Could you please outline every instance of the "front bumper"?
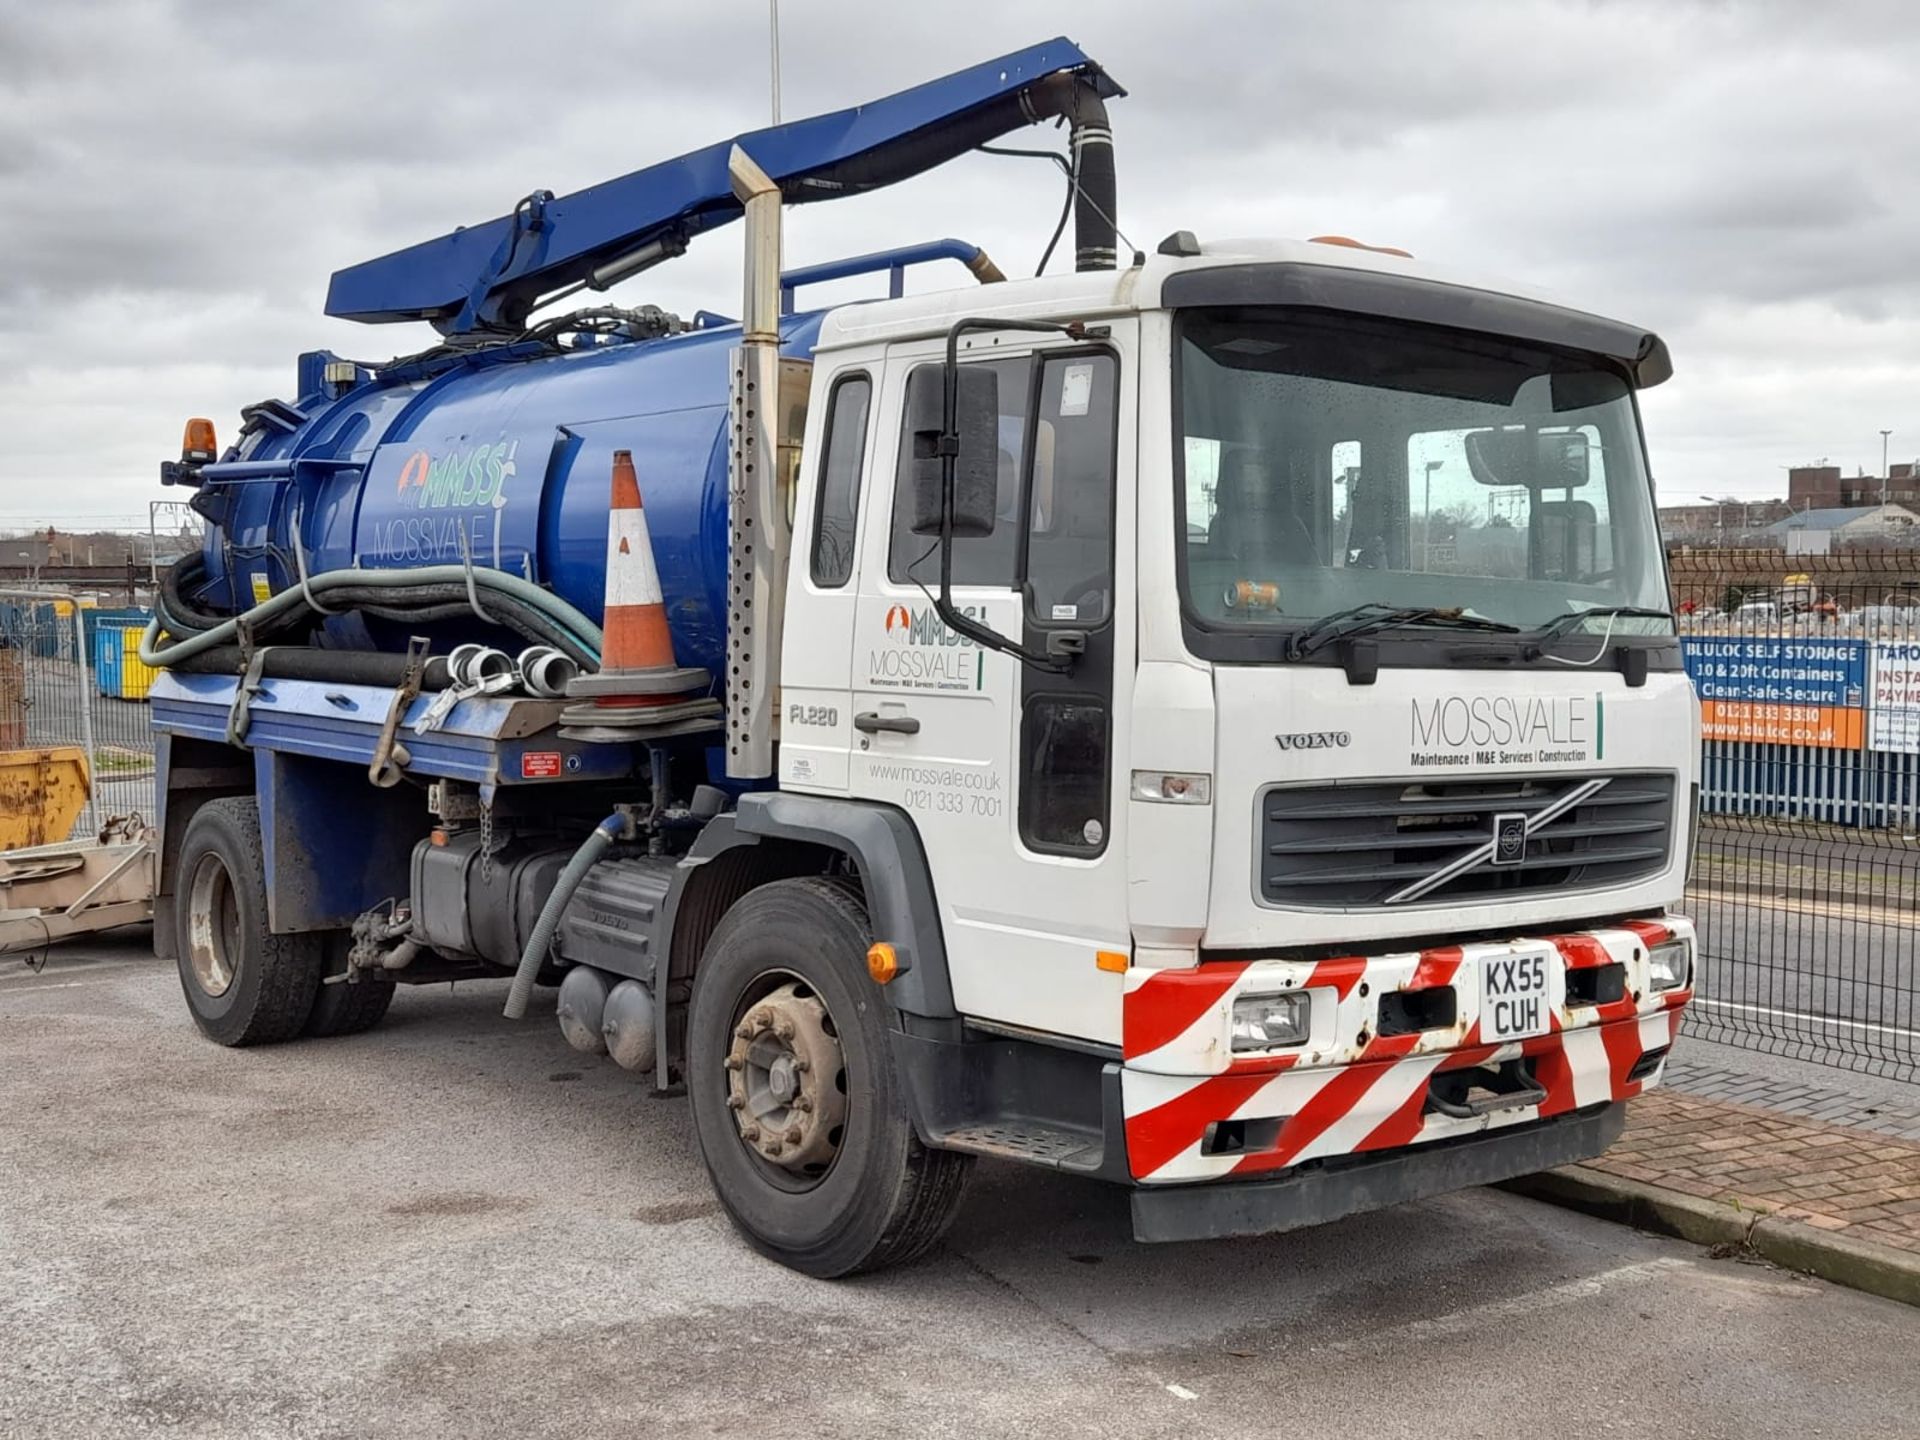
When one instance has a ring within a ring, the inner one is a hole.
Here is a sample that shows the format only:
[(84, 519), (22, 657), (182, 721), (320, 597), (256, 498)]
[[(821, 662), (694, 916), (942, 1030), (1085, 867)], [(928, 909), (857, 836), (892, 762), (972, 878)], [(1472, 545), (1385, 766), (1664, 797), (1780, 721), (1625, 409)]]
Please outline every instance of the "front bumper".
[[(1692, 988), (1655, 993), (1650, 986), (1649, 947), (1667, 940), (1694, 940), (1690, 922), (1671, 917), (1585, 931), (1393, 954), (1308, 961), (1209, 961), (1188, 970), (1129, 971), (1125, 1001), (1121, 1090), (1128, 1171), (1144, 1185), (1275, 1175), (1308, 1164), (1481, 1136), (1571, 1115), (1596, 1113), (1657, 1083)], [(1481, 1040), (1482, 968), (1491, 958), (1534, 953), (1546, 959), (1549, 1033), (1502, 1044)], [(1229, 1021), (1235, 997), (1294, 989), (1314, 995), (1314, 1024), (1307, 1043), (1286, 1052), (1236, 1056), (1230, 1048)], [(1434, 1096), (1454, 1075), (1523, 1061), (1537, 1091), (1479, 1114), (1449, 1113)], [(1444, 1028), (1382, 1034), (1382, 1002), (1389, 994), (1452, 989), (1455, 1020)], [(1298, 1205), (1307, 1224), (1331, 1202), (1297, 1199), (1259, 1204)], [(1368, 1184), (1356, 1173), (1295, 1191)], [(1522, 1160), (1497, 1179), (1565, 1162)], [(1389, 1202), (1390, 1198), (1345, 1206), (1335, 1214)], [(1443, 1164), (1413, 1173), (1445, 1173)]]
[(1140, 1186), (1130, 1192), (1135, 1239), (1145, 1242), (1168, 1242), (1266, 1234), (1333, 1221), (1351, 1215), (1470, 1187), (1492, 1184), (1595, 1157), (1618, 1139), (1625, 1122), (1625, 1105), (1613, 1104), (1588, 1112), (1570, 1114), (1521, 1128), (1492, 1131), (1381, 1155), (1355, 1156), (1270, 1179), (1185, 1186)]

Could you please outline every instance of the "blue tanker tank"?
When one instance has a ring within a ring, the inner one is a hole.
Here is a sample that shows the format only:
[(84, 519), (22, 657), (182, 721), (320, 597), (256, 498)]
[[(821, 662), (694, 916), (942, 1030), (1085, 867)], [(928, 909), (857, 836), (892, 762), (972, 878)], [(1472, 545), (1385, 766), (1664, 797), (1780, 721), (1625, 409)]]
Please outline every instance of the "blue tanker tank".
[[(228, 486), (220, 523), (209, 528), (199, 603), (229, 613), (298, 585), (301, 562), (312, 572), (471, 564), (507, 571), (554, 592), (597, 621), (602, 613), (609, 481), (613, 451), (628, 448), (635, 457), (672, 632), (681, 662), (718, 672), (725, 648), (729, 354), (741, 339), (738, 325), (714, 325), (642, 339), (616, 339), (528, 355), (526, 346), (479, 350), (458, 358), (389, 370), (304, 394), (291, 406), (257, 407), (248, 417), (253, 428), (222, 469), (248, 477)], [(422, 628), (448, 642), (504, 639), (476, 621), (402, 624), (354, 612), (331, 615), (323, 628), (327, 645), (345, 649), (391, 649)], [(818, 312), (782, 320), (782, 354), (808, 357), (821, 324)], [(333, 357), (321, 355), (301, 367), (304, 377), (323, 376)]]
[[(164, 482), (195, 487), (209, 535), (199, 566), (176, 568), (160, 598), (162, 632), (200, 637), (176, 652), (183, 663), (232, 618), (325, 574), (345, 603), (328, 606), (310, 590), (298, 606), (270, 604), (262, 617), (284, 634), (324, 615), (312, 642), (329, 650), (378, 651), (404, 648), (407, 635), (427, 633), (439, 649), (462, 640), (511, 643), (482, 604), (459, 604), (443, 567), (402, 605), (338, 572), (426, 571), (428, 567), (460, 566), (474, 603), (474, 574), (498, 590), (522, 581), (571, 603), (572, 624), (601, 616), (611, 457), (617, 448), (635, 459), (679, 663), (721, 674), (726, 650), (730, 353), (743, 344), (739, 326), (698, 317), (689, 328), (651, 309), (592, 309), (557, 321), (534, 323), (534, 312), (571, 293), (599, 291), (685, 252), (693, 237), (739, 218), (746, 202), (735, 192), (734, 155), (777, 189), (783, 206), (872, 191), (927, 171), (1013, 129), (1058, 117), (1072, 126), (1076, 267), (1109, 270), (1114, 264), (1112, 142), (1102, 102), (1123, 93), (1086, 54), (1062, 37), (848, 110), (745, 134), (560, 198), (544, 190), (528, 195), (508, 214), (338, 271), (329, 287), (327, 313), (362, 323), (426, 322), (444, 342), (424, 353), (372, 368), (323, 353), (302, 356), (296, 400), (262, 402), (245, 412), (246, 428), (234, 449), (215, 460), (204, 422), (196, 422), (180, 462), (161, 467)], [(783, 275), (783, 311), (800, 283), (888, 271), (896, 296), (907, 264), (957, 259), (986, 282), (1003, 277), (976, 247), (948, 240)], [(789, 358), (811, 355), (821, 315), (783, 314), (779, 350)], [(539, 613), (547, 597), (520, 586), (519, 601)]]

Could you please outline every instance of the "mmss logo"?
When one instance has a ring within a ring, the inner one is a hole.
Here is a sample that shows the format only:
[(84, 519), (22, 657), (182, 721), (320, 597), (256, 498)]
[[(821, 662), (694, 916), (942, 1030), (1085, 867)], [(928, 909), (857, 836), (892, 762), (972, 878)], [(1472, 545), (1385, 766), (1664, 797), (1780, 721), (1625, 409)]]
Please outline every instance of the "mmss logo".
[(1282, 750), (1307, 750), (1348, 747), (1351, 742), (1350, 731), (1317, 731), (1277, 734), (1275, 739)]

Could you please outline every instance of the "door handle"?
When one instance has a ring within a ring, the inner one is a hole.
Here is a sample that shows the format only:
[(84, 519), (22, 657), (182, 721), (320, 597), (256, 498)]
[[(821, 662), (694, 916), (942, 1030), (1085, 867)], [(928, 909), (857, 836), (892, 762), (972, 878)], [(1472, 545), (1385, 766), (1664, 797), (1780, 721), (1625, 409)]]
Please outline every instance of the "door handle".
[(903, 734), (917, 734), (922, 726), (918, 719), (908, 715), (883, 715), (877, 712), (860, 712), (853, 717), (854, 727), (861, 732), (871, 734), (884, 731)]

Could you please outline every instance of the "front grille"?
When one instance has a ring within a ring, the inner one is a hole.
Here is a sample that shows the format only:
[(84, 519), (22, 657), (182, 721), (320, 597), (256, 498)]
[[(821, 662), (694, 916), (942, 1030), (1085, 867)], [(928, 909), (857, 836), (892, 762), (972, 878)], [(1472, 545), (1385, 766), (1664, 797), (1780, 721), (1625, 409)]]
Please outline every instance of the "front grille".
[[(1471, 900), (1617, 886), (1658, 872), (1668, 860), (1674, 816), (1674, 779), (1664, 774), (1582, 775), (1527, 779), (1436, 781), (1271, 789), (1262, 795), (1258, 892), (1268, 903), (1323, 908)], [(1490, 843), (1496, 817), (1526, 816), (1532, 825), (1517, 863), (1496, 865), (1485, 859), (1410, 898), (1402, 894)], [(1607, 782), (1550, 820), (1536, 820), (1599, 778)]]

